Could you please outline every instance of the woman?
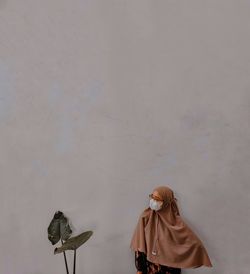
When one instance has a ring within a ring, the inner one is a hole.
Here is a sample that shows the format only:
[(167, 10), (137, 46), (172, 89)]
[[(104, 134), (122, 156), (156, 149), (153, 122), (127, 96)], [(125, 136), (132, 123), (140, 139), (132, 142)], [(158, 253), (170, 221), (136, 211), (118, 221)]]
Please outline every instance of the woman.
[(212, 267), (210, 259), (202, 242), (198, 237), (181, 218), (177, 204), (177, 200), (174, 196), (173, 191), (168, 187), (164, 186), (160, 186), (154, 189), (153, 193), (149, 195), (150, 198), (149, 207), (144, 210), (140, 216), (131, 241), (130, 247), (135, 253), (135, 265), (137, 269), (137, 274), (181, 274), (181, 268), (196, 268), (202, 266)]

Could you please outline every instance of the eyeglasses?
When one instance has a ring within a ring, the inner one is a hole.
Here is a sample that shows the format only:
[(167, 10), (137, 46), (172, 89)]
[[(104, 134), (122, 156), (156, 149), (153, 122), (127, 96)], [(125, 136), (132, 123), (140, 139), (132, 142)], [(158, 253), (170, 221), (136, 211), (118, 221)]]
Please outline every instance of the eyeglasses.
[(149, 194), (149, 198), (151, 198), (158, 201), (164, 201), (162, 199), (158, 197), (153, 195), (154, 194)]

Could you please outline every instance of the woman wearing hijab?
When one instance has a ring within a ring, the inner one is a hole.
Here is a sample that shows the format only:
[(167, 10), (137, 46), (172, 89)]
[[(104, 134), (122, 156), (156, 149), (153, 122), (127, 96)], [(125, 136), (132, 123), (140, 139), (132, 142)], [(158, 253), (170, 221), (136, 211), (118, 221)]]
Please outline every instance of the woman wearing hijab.
[(177, 200), (174, 196), (173, 191), (168, 187), (164, 186), (160, 186), (154, 189), (153, 193), (149, 195), (150, 198), (149, 207), (144, 210), (140, 216), (131, 241), (130, 247), (135, 253), (135, 265), (137, 269), (137, 274), (181, 274), (181, 268), (197, 268), (203, 266), (212, 267), (210, 259), (202, 242), (198, 237), (181, 218), (177, 204)]

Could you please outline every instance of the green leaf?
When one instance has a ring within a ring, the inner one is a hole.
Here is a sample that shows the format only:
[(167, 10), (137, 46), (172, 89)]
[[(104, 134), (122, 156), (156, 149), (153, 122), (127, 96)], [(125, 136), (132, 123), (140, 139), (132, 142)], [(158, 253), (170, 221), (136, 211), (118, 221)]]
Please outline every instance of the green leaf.
[(63, 215), (60, 219), (60, 229), (61, 239), (65, 241), (66, 240), (71, 236), (72, 232), (72, 231), (69, 224), (68, 219), (64, 216)]
[(54, 249), (54, 254), (58, 254), (66, 250), (75, 250), (81, 246), (83, 244), (92, 236), (93, 232), (94, 231), (86, 231), (77, 236), (70, 238), (64, 242), (62, 246)]
[(69, 238), (72, 233), (72, 231), (69, 225), (68, 220), (61, 211), (57, 211), (54, 215), (54, 216), (47, 230), (48, 232), (48, 238), (51, 242), (53, 246), (54, 245), (61, 239), (63, 240), (67, 240)]

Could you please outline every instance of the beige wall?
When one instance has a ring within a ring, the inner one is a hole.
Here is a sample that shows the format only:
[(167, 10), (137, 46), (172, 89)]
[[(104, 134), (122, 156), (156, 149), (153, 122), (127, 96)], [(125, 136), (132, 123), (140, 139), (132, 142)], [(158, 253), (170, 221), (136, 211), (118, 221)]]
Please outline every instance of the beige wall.
[(147, 206), (149, 194), (156, 185), (168, 185), (175, 191), (183, 217), (200, 237), (206, 246), (214, 267), (183, 271), (183, 273), (244, 274), (249, 273), (249, 209), (250, 83), (249, 77), (250, 69), (250, 30), (249, 1), (209, 0), (170, 1), (52, 0), (0, 0), (0, 187), (1, 216), (0, 235), (0, 274), (26, 274), (65, 273), (62, 255), (53, 255), (53, 248), (47, 238), (47, 227), (55, 211), (62, 210), (70, 219), (74, 227), (74, 233), (92, 229), (95, 235), (78, 251), (77, 269), (79, 274), (135, 274), (134, 255), (128, 246), (140, 212)]

